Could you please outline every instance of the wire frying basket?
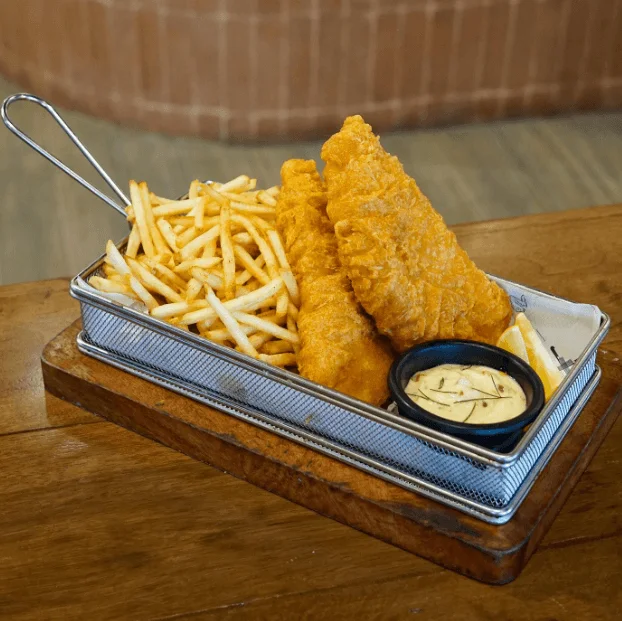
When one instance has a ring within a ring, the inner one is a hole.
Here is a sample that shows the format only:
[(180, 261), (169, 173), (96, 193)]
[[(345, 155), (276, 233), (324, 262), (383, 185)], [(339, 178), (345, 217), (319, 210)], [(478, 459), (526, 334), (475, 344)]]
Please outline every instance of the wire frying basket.
[[(503, 523), (510, 519), (598, 384), (601, 372), (596, 365), (596, 350), (609, 329), (609, 318), (601, 312), (599, 325), (568, 372), (561, 386), (516, 447), (510, 453), (499, 453), (456, 439), (309, 381), (293, 373), (279, 369), (110, 300), (88, 285), (89, 278), (100, 273), (104, 260), (102, 256), (71, 280), (70, 293), (80, 302), (83, 329), (78, 338), (78, 347), (83, 353), (295, 441), (403, 487), (410, 489), (490, 523)], [(124, 206), (131, 203), (50, 104), (32, 95), (20, 94), (5, 99), (0, 112), (3, 122), (14, 134), (108, 205), (125, 216)], [(112, 190), (123, 206), (90, 184), (20, 130), (8, 116), (8, 108), (18, 100), (38, 104), (51, 115)], [(530, 292), (544, 301), (559, 299), (529, 288)], [(514, 283), (496, 278), (502, 286), (511, 287)], [(127, 240), (123, 240), (118, 246), (122, 250)]]

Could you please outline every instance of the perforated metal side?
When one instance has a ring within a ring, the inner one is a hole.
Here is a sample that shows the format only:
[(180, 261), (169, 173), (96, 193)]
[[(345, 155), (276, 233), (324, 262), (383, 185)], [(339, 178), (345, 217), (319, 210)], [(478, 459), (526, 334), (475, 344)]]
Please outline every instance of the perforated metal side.
[(404, 432), (371, 420), (347, 409), (302, 392), (296, 388), (218, 358), (208, 351), (199, 349), (83, 302), (81, 306), (85, 331), (88, 339), (103, 350), (163, 374), (172, 385), (192, 385), (197, 394), (204, 394), (214, 401), (228, 404), (237, 403), (268, 416), (277, 424), (282, 421), (318, 439), (325, 439), (411, 477), (438, 486), (459, 497), (495, 509), (506, 507), (542, 453), (594, 372), (595, 354), (588, 361), (559, 404), (516, 462), (506, 467), (501, 467), (469, 458)]

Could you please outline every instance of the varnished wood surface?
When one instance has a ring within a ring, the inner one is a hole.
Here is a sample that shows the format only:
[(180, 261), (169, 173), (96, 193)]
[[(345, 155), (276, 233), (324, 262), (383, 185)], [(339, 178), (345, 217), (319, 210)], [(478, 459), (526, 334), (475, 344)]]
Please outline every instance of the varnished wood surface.
[[(407, 173), (414, 177), (440, 213), (452, 224), (570, 209), (622, 201), (622, 113), (614, 112), (544, 119), (531, 119), (403, 132), (382, 136), (383, 145), (401, 160)], [(120, 239), (127, 230), (121, 217), (42, 158), (0, 125), (0, 285), (75, 274), (101, 252), (107, 239)], [(131, 178), (146, 180), (157, 194), (174, 197), (184, 193), (194, 178), (224, 180), (243, 173), (255, 175), (261, 184), (277, 184), (282, 161), (291, 158), (319, 159), (321, 142), (257, 145), (229, 145), (196, 139), (166, 136), (122, 127), (77, 113), (61, 111), (65, 119), (123, 190)], [(30, 135), (97, 186), (105, 186), (56, 125), (40, 108), (27, 105), (11, 107), (11, 116)], [(21, 88), (0, 79), (0, 100)]]
[(622, 410), (622, 366), (612, 361), (615, 356), (606, 351), (597, 358), (603, 374), (598, 388), (511, 521), (497, 526), (487, 524), (297, 444), (128, 374), (80, 353), (75, 343), (82, 324), (78, 321), (61, 333), (45, 349), (41, 358), (45, 389), (68, 402), (77, 404), (111, 421), (308, 508), (468, 576), (492, 584), (507, 584), (519, 575), (587, 465)]
[[(59, 292), (67, 284), (55, 281), (0, 288), (0, 422), (3, 426), (0, 442), (0, 615), (10, 619), (279, 619), (402, 619), (481, 619), (534, 620), (617, 619), (622, 605), (622, 463), (618, 454), (622, 443), (622, 420), (616, 423), (521, 576), (506, 587), (490, 587), (469, 580), (222, 473), (44, 395), (38, 365), (41, 345), (78, 316), (75, 304)], [(622, 217), (619, 206), (459, 227), (458, 234), (471, 255), (486, 269), (551, 291), (598, 304), (612, 316), (612, 331), (604, 346), (616, 360), (622, 352), (622, 278)], [(572, 251), (572, 259), (555, 251), (560, 242)], [(30, 341), (28, 327), (41, 333), (40, 340)], [(573, 269), (586, 278), (574, 279)], [(591, 269), (581, 267), (586, 257)], [(53, 429), (56, 420), (65, 426)]]

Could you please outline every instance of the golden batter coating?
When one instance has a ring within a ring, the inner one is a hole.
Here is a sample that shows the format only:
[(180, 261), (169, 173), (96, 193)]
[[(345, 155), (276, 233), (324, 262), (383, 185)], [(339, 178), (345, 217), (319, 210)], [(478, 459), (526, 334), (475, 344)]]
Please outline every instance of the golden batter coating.
[(326, 196), (324, 187), (313, 161), (289, 160), (281, 168), (282, 185), (277, 204), (277, 227), (284, 242), (286, 253), (300, 287), (301, 303), (298, 319), (298, 328), (301, 341), (298, 356), (298, 368), (303, 377), (375, 405), (382, 405), (388, 398), (387, 376), (394, 357), (387, 340), (378, 335), (372, 322), (355, 298), (349, 279), (341, 267), (337, 254), (337, 243), (332, 226), (326, 214)]
[(340, 262), (348, 274), (357, 298), (367, 312), (373, 317), (380, 332), (388, 336), (398, 351), (403, 351), (421, 342), (436, 339), (460, 338), (495, 343), (510, 321), (512, 310), (507, 294), (471, 261), (443, 220), (420, 190), (413, 179), (406, 175), (398, 159), (385, 151), (369, 125), (358, 115), (346, 119), (341, 130), (324, 144), (321, 157), (326, 163), (324, 177), (328, 193), (327, 213), (333, 225), (338, 242)]

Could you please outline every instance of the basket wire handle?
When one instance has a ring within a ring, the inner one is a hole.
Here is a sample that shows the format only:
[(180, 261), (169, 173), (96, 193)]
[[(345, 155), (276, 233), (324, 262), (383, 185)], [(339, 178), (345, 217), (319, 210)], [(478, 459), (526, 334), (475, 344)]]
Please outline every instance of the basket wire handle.
[(8, 116), (8, 109), (15, 101), (28, 101), (36, 104), (45, 109), (53, 118), (93, 167), (125, 205), (131, 204), (126, 196), (95, 159), (67, 124), (57, 112), (54, 107), (44, 100), (31, 94), (21, 93), (7, 97), (4, 101), (0, 110), (0, 115), (4, 124), (10, 131), (53, 164), (125, 217), (127, 215), (123, 207), (114, 200), (99, 190), (50, 153), (43, 148), (15, 125)]

